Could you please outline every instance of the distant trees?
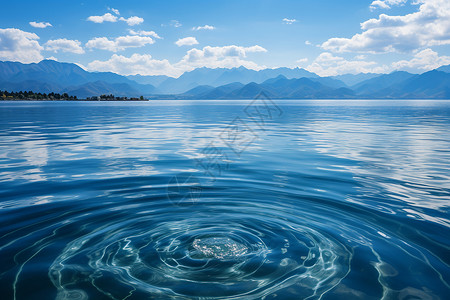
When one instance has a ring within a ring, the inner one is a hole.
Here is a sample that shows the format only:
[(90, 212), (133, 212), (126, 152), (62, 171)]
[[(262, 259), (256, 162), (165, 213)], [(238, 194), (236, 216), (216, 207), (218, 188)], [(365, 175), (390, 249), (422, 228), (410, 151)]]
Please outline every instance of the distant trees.
[[(52, 92), (47, 94), (45, 93), (37, 93), (30, 91), (11, 92), (5, 91), (0, 90), (0, 100), (78, 100), (77, 96), (72, 96), (65, 93), (61, 94)], [(148, 100), (141, 96), (139, 98), (117, 97), (112, 94), (108, 95), (104, 94), (99, 96), (87, 97), (86, 100), (105, 101), (125, 101), (129, 100), (134, 101), (140, 100), (144, 101)]]
[(115, 96), (112, 94), (109, 95), (103, 94), (99, 96), (87, 97), (86, 100), (91, 101), (135, 101), (140, 100), (145, 101), (146, 99), (142, 96), (138, 97), (140, 98), (131, 97), (133, 98)]
[(36, 93), (32, 91), (25, 91), (15, 92), (1, 91), (0, 89), (0, 99), (3, 100), (77, 100), (77, 96), (71, 96), (66, 93), (61, 94), (52, 92), (48, 94), (44, 93)]

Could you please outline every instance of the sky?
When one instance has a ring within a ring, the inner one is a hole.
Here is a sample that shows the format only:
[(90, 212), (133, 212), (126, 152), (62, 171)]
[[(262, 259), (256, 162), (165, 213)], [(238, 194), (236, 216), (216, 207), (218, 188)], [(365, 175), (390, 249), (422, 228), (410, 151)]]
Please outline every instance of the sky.
[(36, 63), (44, 59), (75, 63), (89, 71), (109, 71), (124, 75), (165, 75), (175, 77), (199, 67), (230, 68), (243, 66), (255, 70), (280, 67), (299, 67), (323, 76), (364, 73), (389, 73), (396, 70), (403, 70), (415, 73), (422, 73), (450, 63), (450, 0), (291, 0), (212, 0), (82, 1), (26, 1), (16, 0), (1, 2), (0, 35), (0, 60), (27, 63)]

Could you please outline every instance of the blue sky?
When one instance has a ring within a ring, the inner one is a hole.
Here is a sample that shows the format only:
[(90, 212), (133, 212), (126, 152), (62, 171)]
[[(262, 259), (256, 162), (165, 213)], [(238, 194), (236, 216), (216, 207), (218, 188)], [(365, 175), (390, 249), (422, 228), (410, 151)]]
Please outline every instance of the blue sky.
[(243, 66), (254, 69), (281, 67), (301, 67), (324, 76), (349, 73), (370, 72), (384, 73), (396, 70), (404, 70), (419, 73), (450, 63), (450, 0), (348, 0), (344, 1), (328, 0), (274, 0), (182, 1), (176, 0), (154, 1), (23, 1), (17, 0), (1, 4), (3, 13), (0, 19), (0, 60), (30, 63), (49, 58), (64, 62), (73, 62), (90, 71), (111, 71), (125, 75), (133, 74), (178, 76), (197, 67), (234, 67)]

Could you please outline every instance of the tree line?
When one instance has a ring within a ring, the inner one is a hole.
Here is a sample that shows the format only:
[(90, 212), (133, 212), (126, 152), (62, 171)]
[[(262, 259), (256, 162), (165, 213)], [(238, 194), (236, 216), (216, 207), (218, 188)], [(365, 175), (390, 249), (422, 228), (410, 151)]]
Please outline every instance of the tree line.
[(0, 89), (0, 98), (4, 100), (77, 100), (77, 96), (73, 96), (69, 95), (66, 93), (61, 94), (52, 92), (47, 94), (48, 93), (36, 93), (32, 91), (25, 91), (15, 92), (1, 91)]

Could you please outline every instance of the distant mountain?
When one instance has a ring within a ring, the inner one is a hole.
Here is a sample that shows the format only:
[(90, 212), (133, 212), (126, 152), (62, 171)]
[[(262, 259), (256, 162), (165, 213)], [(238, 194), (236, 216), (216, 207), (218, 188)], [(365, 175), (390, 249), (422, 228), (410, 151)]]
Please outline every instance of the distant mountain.
[(379, 95), (383, 94), (382, 90), (386, 89), (399, 84), (404, 81), (415, 76), (415, 75), (407, 72), (401, 71), (397, 71), (389, 74), (380, 75), (376, 77), (366, 80), (352, 87), (353, 90), (359, 95)]
[(183, 94), (183, 95), (188, 96), (193, 96), (205, 94), (210, 92), (215, 89), (214, 87), (207, 85), (200, 85), (202, 86), (198, 86), (184, 93)]
[(225, 98), (231, 93), (236, 90), (240, 89), (244, 87), (244, 84), (237, 82), (233, 83), (232, 83), (218, 87), (206, 93), (199, 95), (201, 98), (206, 99), (221, 99)]
[(383, 97), (413, 99), (450, 99), (450, 73), (434, 70), (418, 75), (416, 75), (402, 82), (383, 91)]
[(343, 81), (329, 77), (319, 77), (317, 78), (308, 78), (311, 80), (315, 82), (318, 82), (326, 86), (334, 88), (346, 88), (349, 86), (343, 82)]
[(77, 85), (101, 80), (112, 83), (135, 83), (122, 76), (109, 72), (95, 73), (87, 72), (75, 64), (67, 63), (63, 63), (51, 60), (44, 60), (38, 63), (24, 64), (13, 62), (0, 62), (0, 80), (6, 80), (13, 82), (19, 82), (29, 80), (36, 80), (48, 82), (54, 82), (60, 85)]
[(270, 97), (276, 99), (301, 99), (324, 98), (331, 98), (354, 97), (353, 91), (347, 88), (332, 88), (324, 85), (312, 79), (305, 78), (295, 79), (289, 79), (282, 75), (279, 75), (278, 77), (267, 80), (260, 84), (253, 82), (244, 85), (240, 83), (235, 83), (218, 87), (205, 93), (201, 93), (196, 95), (190, 95), (191, 98), (196, 99), (251, 99), (255, 97), (260, 93), (263, 92)]
[(113, 94), (117, 96), (137, 97), (141, 95), (155, 99), (250, 99), (262, 92), (275, 99), (395, 99), (450, 99), (450, 66), (442, 66), (436, 70), (417, 75), (401, 71), (385, 74), (364, 74), (321, 77), (300, 68), (291, 69), (287, 68), (268, 69), (257, 71), (247, 69), (243, 67), (230, 69), (222, 68), (215, 69), (201, 68), (185, 73), (178, 78), (163, 76), (123, 76), (108, 72), (87, 72), (75, 64), (44, 60), (39, 63), (25, 64), (14, 62), (0, 62), (0, 90), (23, 91), (66, 93), (82, 98), (107, 94)]
[(438, 71), (449, 73), (450, 73), (450, 65), (445, 65), (447, 66), (442, 66), (436, 69)]
[(245, 84), (252, 82), (261, 83), (266, 80), (272, 78), (282, 75), (288, 78), (298, 78), (305, 77), (318, 78), (319, 76), (315, 74), (299, 68), (290, 69), (288, 68), (266, 69), (258, 71), (248, 69), (243, 67), (229, 69), (225, 68), (218, 68), (214, 69), (206, 68), (199, 68), (189, 72), (186, 72), (178, 78), (168, 78), (159, 84), (155, 84), (160, 81), (163, 77), (150, 76), (146, 76), (145, 79), (141, 77), (128, 77), (139, 82), (145, 82), (154, 83), (158, 93), (167, 94), (173, 94), (184, 93), (189, 90), (201, 85), (206, 85), (216, 87), (235, 82), (239, 82)]
[(163, 82), (168, 79), (173, 77), (171, 77), (163, 75), (147, 76), (139, 75), (130, 75), (125, 77), (136, 82), (139, 84), (147, 85), (158, 86)]
[(347, 74), (329, 77), (330, 78), (342, 81), (343, 82), (348, 86), (353, 86), (359, 83), (372, 78), (379, 76), (383, 74), (367, 73), (360, 73), (358, 74)]
[[(63, 92), (64, 88), (57, 84), (49, 82), (45, 82), (36, 80), (28, 80), (19, 82), (15, 82), (1, 81), (0, 79), (0, 90), (4, 90), (17, 92), (24, 91), (30, 91), (44, 93), (48, 93), (55, 92), (59, 93)], [(71, 94), (74, 95), (76, 94)]]
[(85, 98), (90, 97), (94, 95), (108, 94), (112, 94), (116, 96), (125, 97), (138, 97), (142, 95), (141, 91), (135, 89), (126, 83), (109, 83), (102, 81), (98, 81), (94, 82), (90, 82), (79, 86), (67, 88), (63, 90), (70, 95), (75, 95), (79, 98)]
[[(152, 85), (145, 85), (139, 84), (123, 76), (109, 72), (87, 72), (75, 64), (67, 63), (63, 63), (51, 60), (44, 60), (38, 63), (26, 64), (15, 62), (0, 62), (0, 86), (4, 89), (17, 91), (30, 90), (43, 93), (54, 92), (58, 93), (71, 91), (73, 95), (81, 98), (103, 94), (128, 95), (133, 94), (133, 96), (140, 95), (149, 95), (154, 93), (155, 89)], [(88, 94), (91, 90), (94, 94)]]

